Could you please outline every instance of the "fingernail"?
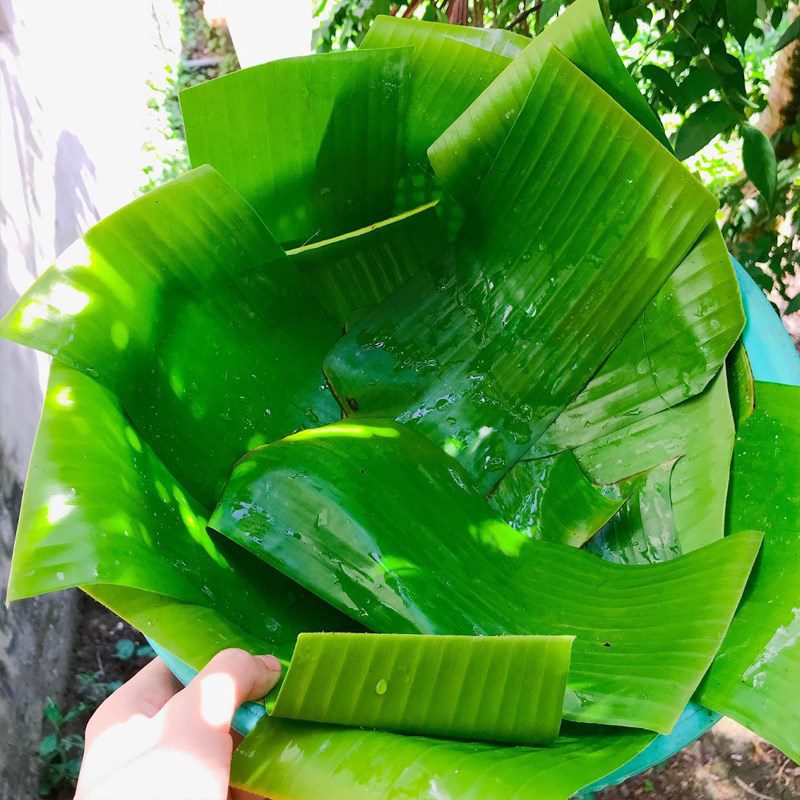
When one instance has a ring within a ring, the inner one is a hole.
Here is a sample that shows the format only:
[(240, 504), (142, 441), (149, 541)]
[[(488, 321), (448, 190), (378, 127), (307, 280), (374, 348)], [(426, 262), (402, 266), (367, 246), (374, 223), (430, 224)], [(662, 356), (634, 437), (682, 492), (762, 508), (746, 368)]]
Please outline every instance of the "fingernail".
[(275, 672), (280, 673), (282, 669), (282, 665), (278, 658), (273, 655), (261, 655), (257, 656), (266, 666), (269, 670)]

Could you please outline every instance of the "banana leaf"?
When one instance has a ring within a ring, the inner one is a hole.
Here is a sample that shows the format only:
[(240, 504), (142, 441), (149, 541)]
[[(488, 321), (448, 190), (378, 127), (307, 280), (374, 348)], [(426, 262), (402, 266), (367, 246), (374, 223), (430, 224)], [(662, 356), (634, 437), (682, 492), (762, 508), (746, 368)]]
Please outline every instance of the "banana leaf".
[(299, 636), (292, 661), (272, 710), (273, 716), (286, 718), (457, 739), (502, 742), (523, 745), (550, 745), (555, 741), (560, 728), (572, 637), (513, 636), (507, 637), (377, 635), (337, 633), (306, 633)]
[(765, 532), (763, 552), (758, 560), (744, 598), (717, 657), (698, 695), (701, 703), (740, 722), (767, 739), (797, 762), (800, 758), (800, 694), (797, 690), (797, 678), (800, 673), (800, 472), (800, 430), (797, 423), (800, 406), (800, 387), (757, 382), (755, 386), (755, 410), (739, 429), (734, 454), (728, 526), (733, 533), (755, 526)]
[[(405, 137), (407, 162), (411, 165), (430, 169), (426, 154), (427, 149), (476, 98), (511, 62), (511, 57), (519, 52), (518, 36), (512, 45), (512, 56), (497, 51), (498, 39), (489, 39), (484, 31), (468, 36), (453, 36), (453, 29), (460, 27), (387, 16), (378, 16), (359, 47), (363, 50), (413, 47), (409, 68), (408, 99)], [(508, 41), (501, 43), (500, 50), (508, 49)]]
[(722, 538), (725, 531), (725, 513), (735, 432), (727, 389), (726, 375), (723, 369), (704, 392), (678, 405), (640, 420), (635, 420), (611, 434), (578, 447), (574, 452), (579, 464), (593, 482), (613, 483), (633, 474), (646, 471), (678, 458), (671, 474), (670, 489), (672, 511), (681, 551), (685, 553)]
[(245, 69), (183, 91), (179, 96), (192, 166), (211, 164), (249, 202), (279, 242), (297, 246), (314, 239), (331, 238), (387, 218), (392, 213), (396, 188), (404, 156), (403, 142), (410, 50), (406, 48), (325, 54), (280, 60)]
[(145, 195), (95, 225), (26, 292), (0, 324), (0, 333), (7, 338), (43, 351), (98, 380), (116, 395), (137, 431), (188, 494), (206, 508), (213, 507), (233, 463), (247, 450), (302, 428), (338, 419), (340, 411), (325, 386), (320, 367), (324, 355), (340, 334), (340, 326), (314, 300), (298, 272), (247, 203), (209, 167), (193, 171)]
[(636, 479), (606, 486), (593, 485), (584, 474), (571, 451), (566, 451), (555, 456), (517, 462), (499, 483), (489, 498), (490, 504), (501, 518), (516, 529), (534, 538), (580, 547), (606, 524), (624, 505), (637, 486)]
[(429, 149), (428, 154), (437, 175), (449, 193), (466, 207), (473, 203), (476, 191), (483, 183), (526, 101), (549, 50), (556, 48), (656, 138), (666, 149), (670, 146), (659, 120), (642, 95), (616, 50), (608, 33), (604, 17), (597, 0), (577, 0), (553, 23), (547, 27), (477, 99)]
[(751, 415), (755, 407), (755, 384), (749, 358), (741, 338), (731, 352), (726, 362), (726, 368), (731, 407), (737, 430)]
[(166, 642), (192, 664), (201, 666), (221, 646), (243, 646), (288, 657), (300, 630), (352, 630), (352, 622), (242, 549), (207, 533), (204, 511), (170, 473), (131, 424), (116, 399), (95, 380), (54, 361), (20, 514), (8, 591), (8, 601), (80, 585), (157, 640)]
[(265, 717), (235, 751), (230, 778), (233, 785), (279, 800), (300, 800), (323, 797), (369, 800), (382, 797), (405, 800), (434, 797), (438, 800), (514, 800), (563, 800), (630, 760), (653, 740), (653, 735), (637, 730), (579, 725), (566, 728), (552, 748), (498, 747), (483, 743), (468, 743), (335, 727)]
[(575, 548), (534, 540), (501, 522), (471, 485), (467, 474), (428, 439), (392, 421), (346, 421), (304, 432), (256, 449), (238, 463), (208, 524), (373, 631), (379, 632), (472, 635), (576, 635), (564, 709), (566, 719), (649, 728), (664, 732), (671, 729), (709, 665), (733, 615), (761, 539), (758, 534), (740, 534), (668, 563), (634, 569), (605, 562)]
[(702, 391), (717, 373), (742, 332), (745, 322), (741, 299), (733, 267), (716, 223), (712, 223), (643, 312), (594, 377), (536, 443), (535, 448), (540, 455), (579, 445), (625, 427), (634, 419), (646, 417), (678, 403)]
[(410, 423), (452, 452), (487, 492), (585, 385), (714, 216), (717, 201), (655, 140), (562, 55), (550, 49), (529, 96), (475, 201), (481, 212), (469, 221), (454, 264), (422, 271), (350, 330), (325, 359), (325, 374), (347, 414), (375, 417), (391, 416)]
[(383, 300), (420, 269), (439, 255), (446, 243), (435, 209), (435, 202), (357, 231), (290, 251), (288, 255), (321, 306), (343, 325), (347, 324), (356, 312), (365, 311)]

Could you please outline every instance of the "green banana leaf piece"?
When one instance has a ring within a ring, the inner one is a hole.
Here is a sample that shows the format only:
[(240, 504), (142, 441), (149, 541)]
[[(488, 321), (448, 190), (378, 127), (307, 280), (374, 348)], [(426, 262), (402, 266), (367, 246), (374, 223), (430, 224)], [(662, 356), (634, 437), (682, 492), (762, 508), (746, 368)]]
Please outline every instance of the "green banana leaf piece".
[(476, 45), (478, 40), (486, 42), (486, 37), (474, 37), (472, 42), (466, 43), (463, 36), (455, 38), (451, 31), (458, 26), (445, 25), (389, 16), (378, 16), (359, 47), (363, 50), (413, 47), (409, 69), (409, 94), (406, 119), (406, 157), (409, 165), (429, 167), (426, 154), (428, 148), (448, 127), (511, 62), (511, 57)]
[(744, 599), (699, 694), (699, 702), (734, 719), (770, 741), (795, 761), (800, 760), (800, 696), (796, 686), (800, 672), (800, 480), (800, 429), (798, 425), (800, 387), (755, 382), (756, 409), (739, 429), (734, 456), (728, 527), (733, 532), (756, 526), (765, 532), (763, 552), (756, 565)]
[(498, 484), (488, 501), (501, 518), (513, 527), (531, 537), (577, 547), (581, 546), (604, 526), (623, 506), (635, 489), (636, 480), (603, 486), (592, 484), (585, 475), (571, 451), (566, 451), (555, 456), (517, 462)]
[(535, 444), (536, 451), (542, 454), (580, 445), (629, 425), (633, 419), (643, 418), (676, 404), (702, 391), (718, 371), (743, 330), (745, 319), (740, 295), (733, 267), (716, 223), (712, 223), (643, 312), (594, 377)]
[(292, 661), (272, 710), (273, 716), (439, 737), (530, 745), (550, 745), (558, 736), (573, 637), (499, 636), (494, 637), (327, 633), (303, 633), (298, 638)]
[(755, 383), (748, 356), (741, 338), (731, 352), (726, 362), (727, 376), (731, 406), (733, 415), (737, 429), (751, 416), (755, 407)]
[(183, 91), (180, 97), (191, 165), (211, 164), (249, 202), (279, 242), (296, 246), (313, 239), (331, 238), (389, 217), (394, 206), (394, 196), (404, 157), (403, 144), (410, 49), (393, 49), (337, 53), (285, 59), (245, 69)]
[(290, 258), (321, 306), (343, 325), (352, 319), (354, 312), (368, 309), (382, 301), (421, 268), (439, 255), (446, 245), (446, 239), (438, 220), (434, 202), (417, 209), (347, 234), (287, 252)]
[(672, 461), (654, 468), (647, 473), (619, 511), (587, 544), (586, 549), (608, 561), (625, 564), (645, 564), (668, 560), (679, 556), (682, 552), (674, 519), (671, 501), (671, 475), (676, 462)]
[(180, 485), (130, 423), (115, 397), (96, 381), (55, 361), (35, 442), (15, 544), (7, 600), (11, 600), (80, 585), (151, 636), (170, 647), (193, 664), (203, 664), (218, 647), (262, 643), (258, 650), (288, 657), (300, 630), (352, 630), (352, 622), (282, 575), (227, 541), (208, 534), (204, 511)]
[(611, 434), (578, 447), (574, 452), (579, 464), (593, 482), (613, 483), (633, 474), (644, 472), (674, 459), (679, 459), (672, 470), (670, 485), (671, 505), (681, 551), (686, 553), (722, 538), (725, 531), (725, 513), (735, 432), (727, 389), (726, 374), (724, 368), (704, 392), (680, 404), (644, 419), (636, 420)]
[(265, 717), (237, 749), (232, 760), (231, 782), (235, 786), (279, 800), (304, 800), (323, 797), (368, 800), (379, 798), (408, 800), (431, 797), (444, 800), (564, 800), (630, 760), (652, 741), (653, 735), (639, 730), (589, 726), (567, 726), (552, 748), (504, 747), (481, 743), (440, 740), (382, 732), (365, 731)]
[(674, 561), (635, 569), (605, 562), (575, 548), (535, 540), (501, 522), (470, 484), (467, 474), (428, 439), (393, 421), (346, 421), (303, 432), (255, 450), (237, 464), (209, 525), (376, 632), (472, 635), (576, 635), (564, 711), (567, 719), (670, 731), (712, 660), (732, 617), (759, 546), (760, 534), (740, 534)]
[(135, 428), (184, 489), (205, 508), (213, 507), (235, 460), (252, 447), (306, 427), (338, 419), (340, 414), (319, 370), (324, 355), (340, 335), (340, 325), (317, 304), (295, 268), (250, 207), (216, 172), (206, 167), (191, 172), (143, 196), (94, 226), (35, 282), (1, 322), (1, 335), (45, 352), (95, 378), (118, 397)]
[(453, 453), (487, 492), (520, 457), (589, 380), (713, 218), (717, 204), (680, 163), (558, 51), (550, 49), (523, 108), (475, 202), (481, 212), (467, 222), (467, 240), (453, 264), (421, 272), (349, 331), (326, 358), (325, 372), (346, 413), (375, 417), (391, 416), (410, 423)]
[(656, 138), (666, 149), (670, 146), (659, 120), (644, 98), (613, 45), (598, 0), (576, 0), (563, 14), (532, 41), (519, 57), (477, 98), (430, 148), (428, 154), (437, 175), (449, 193), (466, 207), (473, 203), (477, 188), (482, 185), (526, 101), (549, 49), (556, 48)]

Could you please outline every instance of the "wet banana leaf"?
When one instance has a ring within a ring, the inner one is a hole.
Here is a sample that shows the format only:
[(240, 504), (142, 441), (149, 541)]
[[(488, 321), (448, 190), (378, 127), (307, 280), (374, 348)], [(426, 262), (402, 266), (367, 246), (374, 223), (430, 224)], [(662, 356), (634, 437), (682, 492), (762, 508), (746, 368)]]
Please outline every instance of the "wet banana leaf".
[[(452, 31), (459, 26), (445, 25), (389, 16), (378, 16), (359, 47), (363, 50), (412, 47), (408, 84), (409, 92), (406, 120), (406, 157), (409, 164), (429, 168), (426, 150), (445, 130), (510, 63), (511, 56), (496, 51), (499, 40), (480, 35), (453, 36)], [(519, 45), (512, 43), (513, 56), (519, 51)], [(507, 39), (498, 49), (508, 49)], [(479, 42), (492, 45), (483, 48)]]
[(583, 445), (574, 451), (578, 461), (591, 480), (600, 483), (612, 483), (633, 474), (651, 469), (668, 461), (678, 459), (672, 471), (670, 490), (673, 515), (681, 550), (685, 553), (722, 538), (725, 530), (725, 512), (735, 431), (727, 390), (726, 374), (723, 369), (703, 393), (678, 405), (641, 420), (637, 420), (609, 435)]
[(513, 527), (531, 537), (577, 547), (581, 546), (604, 526), (622, 507), (635, 489), (636, 480), (605, 486), (593, 485), (584, 474), (571, 451), (566, 451), (555, 456), (517, 462), (499, 483), (489, 498), (490, 504), (501, 518)]
[(409, 48), (324, 54), (280, 60), (245, 69), (183, 91), (180, 98), (191, 165), (211, 164), (249, 202), (279, 242), (297, 246), (313, 239), (328, 239), (390, 217), (403, 158), (403, 136), (407, 96)]
[(625, 564), (645, 564), (668, 560), (679, 556), (682, 551), (674, 519), (671, 500), (671, 475), (676, 462), (668, 462), (649, 471), (614, 517), (588, 543), (586, 549), (608, 561)]
[(765, 531), (763, 552), (758, 560), (746, 594), (717, 657), (698, 695), (701, 703), (740, 722), (784, 751), (791, 759), (800, 760), (800, 696), (796, 686), (800, 669), (800, 480), (800, 430), (797, 423), (800, 406), (800, 387), (756, 382), (755, 387), (755, 410), (738, 431), (733, 465), (728, 526), (733, 533), (753, 526)]
[(380, 732), (349, 729), (265, 717), (235, 751), (230, 779), (235, 786), (283, 800), (325, 797), (371, 800), (379, 796), (399, 800), (415, 800), (435, 794), (436, 800), (529, 800), (563, 800), (633, 758), (652, 741), (653, 735), (638, 730), (579, 725), (567, 728), (551, 748), (502, 747), (483, 743), (448, 741)]
[(434, 636), (309, 633), (299, 635), (292, 661), (272, 710), (272, 716), (429, 736), (526, 745), (551, 745), (556, 739), (560, 726), (573, 637), (513, 636)]
[(446, 240), (435, 210), (435, 202), (420, 208), (342, 236), (289, 251), (289, 257), (320, 304), (343, 325), (352, 319), (354, 312), (368, 309), (379, 303), (439, 254), (445, 248)]
[(629, 425), (632, 420), (646, 417), (678, 403), (702, 391), (724, 363), (726, 357), (743, 330), (745, 319), (740, 295), (733, 267), (716, 223), (712, 223), (643, 312), (594, 377), (535, 444), (539, 454), (577, 446)]
[(325, 361), (325, 374), (347, 413), (363, 416), (391, 416), (412, 425), (452, 452), (487, 492), (586, 384), (715, 215), (716, 200), (646, 131), (564, 57), (551, 48), (523, 108), (475, 202), (481, 212), (467, 222), (467, 236), (453, 264), (420, 273), (355, 326), (334, 348)]
[(249, 206), (216, 172), (206, 167), (191, 172), (143, 196), (94, 226), (29, 289), (3, 320), (0, 332), (6, 338), (41, 350), (96, 379), (117, 396), (136, 429), (183, 488), (205, 508), (212, 507), (234, 462), (248, 449), (302, 428), (337, 419), (340, 414), (319, 370), (324, 355), (340, 334), (340, 325), (316, 303), (296, 269)]
[[(209, 525), (376, 632), (472, 635), (576, 635), (564, 709), (565, 718), (669, 731), (707, 669), (733, 615), (760, 543), (760, 535), (742, 533), (672, 562), (635, 569), (605, 562), (575, 548), (534, 540), (501, 522), (470, 484), (467, 474), (428, 439), (392, 421), (343, 422), (303, 432), (254, 450), (237, 465)], [(648, 667), (658, 663), (657, 675)]]
[(477, 99), (431, 147), (428, 154), (437, 175), (449, 193), (465, 206), (472, 205), (476, 193), (488, 174), (497, 155), (524, 105), (549, 50), (556, 48), (666, 147), (670, 147), (660, 122), (646, 101), (618, 54), (608, 33), (603, 15), (597, 0), (577, 0), (552, 24), (547, 27)]
[(55, 361), (52, 368), (43, 416), (37, 434), (18, 526), (7, 600), (81, 585), (121, 615), (195, 664), (202, 664), (217, 645), (261, 642), (261, 649), (289, 656), (297, 634), (303, 630), (348, 630), (353, 623), (274, 570), (224, 539), (215, 539), (206, 530), (205, 513), (164, 466), (128, 420), (116, 399), (94, 380)]

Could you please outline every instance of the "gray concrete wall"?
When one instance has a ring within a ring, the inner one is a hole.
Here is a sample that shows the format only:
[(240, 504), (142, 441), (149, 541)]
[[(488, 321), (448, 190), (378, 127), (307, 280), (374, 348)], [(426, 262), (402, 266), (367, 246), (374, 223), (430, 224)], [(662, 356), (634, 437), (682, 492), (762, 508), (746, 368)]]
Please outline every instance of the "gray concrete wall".
[[(175, 57), (178, 16), (170, 0), (72, 0), (69, 4), (52, 0), (0, 0), (0, 313), (4, 312), (56, 255), (99, 218), (133, 198), (145, 181), (143, 167), (159, 156), (144, 144), (159, 136), (152, 126), (159, 124), (146, 104), (153, 91), (147, 84), (163, 77), (166, 39)], [(32, 800), (38, 796), (36, 751), (41, 737), (43, 700), (49, 695), (59, 697), (67, 677), (76, 613), (76, 593), (66, 592), (0, 606), (0, 800)], [(46, 357), (0, 340), (0, 596), (5, 597), (19, 505), (48, 368)]]

